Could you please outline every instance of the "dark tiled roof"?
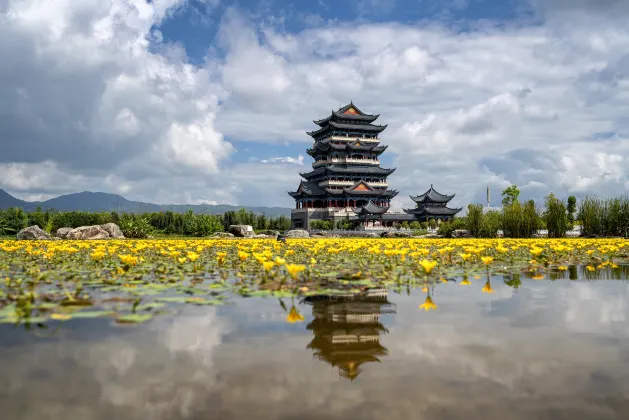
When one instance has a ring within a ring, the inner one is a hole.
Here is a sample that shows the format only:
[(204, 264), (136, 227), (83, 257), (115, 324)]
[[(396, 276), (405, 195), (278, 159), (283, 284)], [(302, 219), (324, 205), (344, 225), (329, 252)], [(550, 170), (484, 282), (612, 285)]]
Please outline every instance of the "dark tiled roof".
[(299, 173), (302, 177), (307, 179), (324, 173), (341, 174), (355, 174), (378, 175), (391, 175), (395, 170), (395, 168), (391, 169), (387, 169), (376, 166), (366, 166), (332, 165), (327, 165), (323, 167), (320, 167), (308, 173)]
[(463, 209), (457, 208), (453, 209), (446, 207), (422, 207), (424, 208), (408, 209), (403, 209), (403, 211), (409, 214), (423, 216), (421, 215), (440, 216), (453, 216), (458, 213)]
[(310, 196), (322, 196), (326, 194), (325, 189), (321, 188), (317, 183), (308, 181), (301, 181), (300, 185), (296, 192), (288, 192), (292, 197), (297, 198), (303, 195)]
[(416, 196), (410, 196), (411, 199), (417, 203), (429, 202), (442, 203), (446, 203), (450, 201), (456, 194), (450, 195), (446, 195), (439, 193), (434, 189), (432, 185), (431, 185), (430, 189), (423, 194)]
[(329, 122), (319, 129), (311, 132), (307, 132), (308, 135), (313, 136), (323, 133), (327, 131), (331, 128), (335, 128), (343, 130), (351, 130), (360, 132), (379, 133), (386, 129), (387, 125), (382, 126), (378, 125), (366, 124), (358, 124), (338, 123), (333, 121), (329, 121)]
[[(379, 116), (379, 114), (373, 115), (363, 113), (362, 111), (351, 102), (349, 104), (340, 108), (336, 111), (332, 111), (330, 116), (320, 120), (314, 121), (314, 123), (322, 127), (330, 121), (334, 121), (338, 119), (345, 119), (350, 120), (372, 122), (376, 120)], [(344, 114), (348, 109), (353, 108), (358, 113), (354, 114)]]
[(371, 201), (369, 201), (369, 202), (361, 207), (352, 209), (355, 213), (359, 215), (370, 214), (382, 214), (386, 213), (389, 209), (389, 207), (379, 206), (375, 204)]

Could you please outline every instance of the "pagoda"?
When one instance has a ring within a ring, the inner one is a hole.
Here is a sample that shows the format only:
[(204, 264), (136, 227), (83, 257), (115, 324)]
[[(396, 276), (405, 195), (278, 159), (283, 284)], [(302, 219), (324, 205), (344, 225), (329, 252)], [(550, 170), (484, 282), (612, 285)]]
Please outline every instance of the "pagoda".
[(451, 208), (447, 207), (448, 202), (455, 196), (455, 194), (449, 195), (442, 194), (436, 191), (431, 183), (430, 189), (423, 194), (416, 196), (409, 196), (416, 204), (416, 208), (412, 209), (403, 209), (404, 212), (415, 216), (418, 221), (425, 221), (433, 219), (441, 221), (451, 220), (454, 216), (462, 210), (461, 208)]
[(314, 337), (306, 348), (313, 350), (316, 357), (339, 370), (339, 375), (353, 381), (361, 372), (361, 365), (374, 362), (380, 362), (380, 358), (388, 354), (388, 350), (380, 343), (380, 334), (388, 332), (379, 319), (382, 314), (395, 313), (395, 307), (387, 300), (387, 289), (372, 289), (359, 294), (337, 295), (317, 295), (304, 298), (305, 302), (312, 305), (313, 321), (308, 324), (307, 329), (313, 332)]
[(295, 199), (296, 205), (291, 216), (293, 227), (308, 229), (310, 219), (327, 220), (337, 220), (366, 212), (370, 214), (384, 214), (389, 208), (391, 199), (397, 195), (397, 191), (388, 189), (387, 177), (393, 173), (396, 169), (385, 169), (380, 166), (379, 156), (386, 150), (387, 146), (380, 145), (379, 135), (388, 126), (373, 124), (379, 115), (366, 114), (351, 102), (324, 118), (313, 122), (320, 128), (307, 133), (314, 141), (313, 146), (306, 151), (314, 160), (311, 171), (300, 174), (303, 179), (295, 192), (288, 192)]

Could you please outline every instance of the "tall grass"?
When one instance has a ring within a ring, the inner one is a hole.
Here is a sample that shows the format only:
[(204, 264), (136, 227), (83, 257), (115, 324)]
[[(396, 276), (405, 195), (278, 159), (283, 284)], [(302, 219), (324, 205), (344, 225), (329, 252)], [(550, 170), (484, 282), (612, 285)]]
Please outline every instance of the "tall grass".
[(578, 209), (577, 220), (581, 222), (583, 235), (588, 236), (594, 235), (599, 236), (617, 236), (629, 238), (629, 197), (625, 196), (602, 199), (592, 196), (586, 197), (582, 202)]

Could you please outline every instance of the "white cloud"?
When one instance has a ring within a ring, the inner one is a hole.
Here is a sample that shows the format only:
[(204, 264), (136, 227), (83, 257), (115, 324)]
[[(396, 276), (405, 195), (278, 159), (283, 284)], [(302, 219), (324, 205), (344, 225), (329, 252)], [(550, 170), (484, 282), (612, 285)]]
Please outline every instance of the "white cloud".
[(277, 157), (264, 160), (260, 161), (263, 163), (282, 163), (293, 164), (303, 166), (304, 164), (304, 158), (301, 154), (297, 158), (289, 157)]
[[(189, 5), (184, 0), (83, 2), (29, 0), (9, 3), (0, 11), (4, 24), (0, 28), (0, 54), (11, 59), (0, 62), (0, 124), (3, 128), (1, 169), (10, 176), (0, 178), (0, 186), (21, 194), (49, 194), (104, 187), (150, 202), (206, 201), (290, 205), (286, 192), (299, 182), (298, 170), (271, 175), (271, 163), (309, 164), (310, 158), (267, 158), (267, 165), (241, 165), (229, 140), (308, 146), (312, 122), (352, 99), (365, 112), (382, 113), (379, 122), (390, 125), (381, 137), (398, 168), (389, 181), (400, 192), (400, 207), (411, 204), (405, 196), (425, 190), (432, 182), (438, 190), (458, 194), (453, 205), (460, 206), (482, 199), (487, 182), (494, 188), (515, 183), (537, 200), (552, 190), (558, 195), (596, 193), (614, 195), (627, 190), (629, 172), (623, 158), (629, 151), (624, 105), (629, 101), (629, 57), (623, 52), (629, 36), (623, 17), (629, 16), (625, 1), (609, 0), (603, 5), (587, 0), (532, 2), (541, 24), (479, 24), (462, 33), (432, 21), (409, 26), (396, 23), (339, 23), (288, 34), (268, 26), (260, 27), (233, 8), (223, 17), (218, 38), (226, 56), (211, 55), (203, 68), (188, 63), (183, 46), (161, 44), (156, 25)], [(33, 175), (34, 168), (55, 176)], [(102, 181), (115, 173), (116, 183)]]

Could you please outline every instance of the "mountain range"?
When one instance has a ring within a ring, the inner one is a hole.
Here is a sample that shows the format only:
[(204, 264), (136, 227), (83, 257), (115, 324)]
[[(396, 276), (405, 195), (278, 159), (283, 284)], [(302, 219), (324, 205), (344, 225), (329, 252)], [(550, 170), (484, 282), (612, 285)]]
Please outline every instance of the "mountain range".
[(64, 195), (44, 201), (31, 202), (19, 199), (0, 189), (0, 209), (19, 207), (27, 211), (32, 211), (39, 207), (43, 210), (53, 209), (59, 211), (86, 211), (90, 212), (113, 211), (131, 213), (136, 213), (170, 211), (181, 213), (191, 210), (196, 213), (213, 214), (222, 214), (228, 211), (236, 211), (242, 208), (257, 214), (264, 214), (268, 217), (290, 216), (291, 209), (279, 207), (260, 207), (221, 205), (186, 205), (170, 204), (164, 205), (128, 200), (119, 195), (99, 192), (83, 192)]

